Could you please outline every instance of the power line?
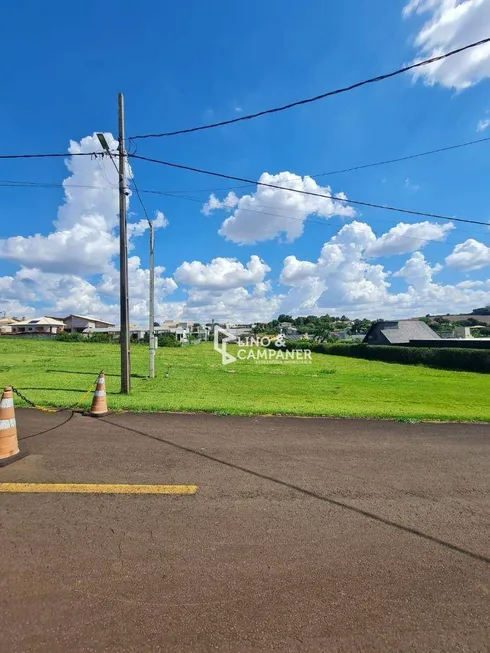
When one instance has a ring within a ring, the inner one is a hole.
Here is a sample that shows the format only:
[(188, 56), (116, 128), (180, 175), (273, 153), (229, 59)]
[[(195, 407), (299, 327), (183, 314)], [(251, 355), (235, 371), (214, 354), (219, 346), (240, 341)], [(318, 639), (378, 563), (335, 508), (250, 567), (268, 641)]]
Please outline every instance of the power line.
[(453, 150), (481, 143), (490, 141), (490, 137), (486, 137), (484, 138), (475, 140), (459, 144), (449, 146), (405, 156), (356, 166), (348, 168), (310, 175), (313, 178), (317, 178), (325, 176), (330, 176), (354, 171), (369, 168), (405, 161), (423, 157), (439, 153)]
[[(0, 155), (0, 160), (7, 159), (27, 159), (50, 158), (58, 158), (76, 156), (90, 156), (94, 158), (103, 157), (108, 155), (104, 152), (98, 151), (99, 152), (79, 153), (47, 153), (25, 154), (16, 154), (6, 155), (4, 154)], [(117, 151), (116, 153), (110, 153), (117, 155)]]
[(290, 192), (342, 202), (401, 213), (442, 220), (481, 225), (488, 227), (489, 223), (452, 217), (443, 215), (406, 209), (357, 200), (349, 199), (336, 196), (297, 189), (293, 189), (264, 182), (254, 181), (248, 179), (178, 164), (139, 155), (131, 155), (132, 158), (175, 168), (199, 173), (217, 177), (246, 183), (252, 185), (262, 186)]
[[(490, 136), (484, 138), (462, 143), (413, 154), (402, 157), (394, 158), (361, 165), (353, 166), (349, 168), (339, 169), (322, 173), (313, 174), (308, 176), (315, 179), (326, 176), (331, 176), (354, 171), (395, 163), (414, 159), (453, 150), (460, 149), (465, 147), (490, 141)], [(250, 184), (217, 188), (183, 190), (170, 191), (174, 193), (199, 192), (215, 192), (229, 190), (234, 190), (248, 188), (256, 185)]]
[(369, 79), (358, 82), (348, 86), (323, 93), (310, 98), (300, 100), (278, 107), (215, 123), (169, 132), (148, 134), (133, 136), (129, 138), (129, 142), (139, 139), (158, 138), (178, 135), (210, 129), (244, 121), (270, 114), (281, 112), (297, 106), (308, 104), (332, 96), (342, 94), (366, 85), (379, 82), (399, 75), (404, 73), (445, 59), (465, 51), (490, 42), (490, 37), (426, 60), (409, 65), (389, 73), (380, 75)]
[[(62, 184), (36, 182), (0, 180), (0, 187), (39, 188), (45, 188), (49, 189), (54, 188), (79, 188), (95, 190), (118, 190), (116, 186), (106, 186), (84, 185), (71, 184), (67, 187)], [(135, 192), (145, 213), (147, 220), (149, 220), (148, 215), (140, 194), (150, 194), (173, 198), (179, 200), (191, 201), (202, 205), (202, 199), (174, 194), (181, 191), (168, 191), (156, 189), (138, 189), (133, 176), (132, 180), (135, 185)], [(259, 211), (255, 209), (247, 208), (247, 212), (255, 213), (288, 219), (300, 220), (326, 226), (332, 229), (332, 224), (329, 224), (324, 221), (298, 218), (275, 213)], [(469, 230), (464, 230), (457, 227), (458, 232), (474, 234), (488, 235), (488, 232)], [(424, 241), (433, 240), (431, 239), (410, 237), (406, 238)], [(332, 223), (335, 225), (341, 227), (345, 225), (339, 223)], [(262, 204), (266, 208), (273, 206)], [(486, 227), (490, 226), (488, 223), (483, 223)], [(290, 207), (289, 210), (300, 210)], [(350, 202), (349, 199), (340, 201)], [(246, 186), (240, 186), (234, 188), (241, 188)], [(198, 191), (185, 191), (188, 192), (200, 192)], [(247, 188), (253, 184), (247, 184)], [(448, 218), (452, 221), (456, 218)], [(321, 197), (327, 197), (322, 194)]]
[[(297, 217), (249, 208), (246, 208), (247, 212), (285, 219), (299, 221), (316, 224), (331, 229), (341, 228), (349, 223), (343, 223), (321, 220), (317, 220), (307, 217), (304, 219)], [(145, 213), (146, 218), (149, 222), (148, 214), (139, 193), (150, 194), (174, 198), (175, 199), (189, 201), (202, 205), (202, 200), (198, 198), (185, 196), (180, 196), (168, 191), (153, 189), (138, 189), (138, 192), (135, 185), (135, 192), (139, 199)], [(64, 188), (63, 184), (46, 184), (38, 182), (6, 182), (0, 180), (0, 187), (59, 188)], [(400, 234), (396, 237), (414, 241), (426, 242), (441, 242), (440, 238), (420, 238), (413, 236), (405, 236)], [(117, 187), (112, 187), (80, 185), (71, 185), (71, 187), (88, 189), (105, 190), (117, 190)], [(475, 235), (479, 234), (488, 236), (488, 233), (465, 230), (458, 228), (456, 231)], [(263, 205), (266, 209), (269, 205)], [(132, 180), (134, 184), (134, 178)]]
[(147, 220), (148, 224), (152, 224), (143, 201), (141, 197), (140, 192), (136, 183), (134, 176), (131, 176), (131, 180), (133, 184), (137, 197), (143, 209), (145, 216)]
[[(458, 149), (490, 141), (490, 137), (483, 138), (422, 152), (416, 153), (402, 157), (395, 158), (364, 164), (354, 166), (311, 175), (306, 175), (314, 179), (326, 176), (331, 176), (340, 174), (409, 160)], [(215, 192), (248, 188), (256, 185), (256, 182), (239, 185), (215, 188), (171, 190), (167, 193), (186, 193)], [(104, 156), (106, 153), (98, 152), (92, 153), (66, 154), (0, 155), (0, 158), (26, 158), (58, 156), (98, 156)], [(47, 182), (39, 182), (0, 180), (0, 185), (5, 186), (9, 185), (49, 187), (57, 188), (59, 187), (64, 188), (66, 185)], [(113, 188), (117, 190), (117, 185), (108, 187), (67, 184), (66, 187), (79, 188), (89, 188), (94, 189), (101, 188)], [(129, 157), (136, 156), (133, 154), (128, 154)]]
[[(349, 223), (342, 223), (308, 218), (303, 219), (299, 217), (289, 216), (282, 214), (268, 212), (250, 208), (242, 209), (249, 213), (256, 213), (258, 214), (311, 223), (326, 227), (330, 229), (341, 228)], [(202, 204), (202, 200), (198, 198), (180, 196), (164, 191), (142, 189), (141, 192), (159, 195), (173, 198), (178, 200), (193, 201), (191, 202)], [(397, 233), (397, 238), (401, 238), (409, 240), (417, 240), (421, 242), (443, 242), (438, 238), (420, 238), (413, 236), (405, 236)], [(467, 230), (455, 228), (458, 233), (480, 234), (488, 237), (489, 233), (482, 231)], [(267, 208), (270, 205), (261, 205)], [(490, 226), (489, 224), (485, 223), (485, 226)], [(291, 208), (288, 210), (296, 210)], [(447, 243), (451, 241), (444, 241)]]

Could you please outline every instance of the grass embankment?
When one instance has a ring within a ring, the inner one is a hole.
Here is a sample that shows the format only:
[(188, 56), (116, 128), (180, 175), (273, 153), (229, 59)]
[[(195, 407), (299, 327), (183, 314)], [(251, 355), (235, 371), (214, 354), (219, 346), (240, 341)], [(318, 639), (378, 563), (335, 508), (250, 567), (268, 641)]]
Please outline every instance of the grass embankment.
[[(148, 367), (148, 349), (140, 344), (132, 348), (132, 392), (130, 396), (119, 395), (119, 349), (117, 345), (40, 341), (2, 337), (0, 341), (0, 385), (16, 385), (31, 401), (44, 406), (67, 406), (73, 404), (95, 379), (100, 368), (105, 370), (109, 406), (111, 410), (163, 411), (204, 411), (225, 414), (284, 414), (382, 418), (490, 421), (490, 375), (440, 370), (422, 367), (313, 354), (311, 365), (289, 364), (259, 365), (252, 361), (241, 361), (225, 367), (210, 343), (180, 348), (159, 348), (156, 360), (157, 379), (146, 379)], [(90, 396), (82, 406), (90, 405)], [(16, 406), (22, 406), (22, 402), (16, 398)], [(168, 379), (164, 374), (171, 365)]]

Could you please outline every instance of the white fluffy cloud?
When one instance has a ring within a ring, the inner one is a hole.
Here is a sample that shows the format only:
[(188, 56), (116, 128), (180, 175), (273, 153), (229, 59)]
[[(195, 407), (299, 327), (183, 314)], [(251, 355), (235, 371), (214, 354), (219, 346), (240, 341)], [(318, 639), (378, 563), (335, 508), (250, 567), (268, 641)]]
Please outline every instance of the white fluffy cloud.
[(367, 249), (366, 254), (369, 256), (385, 256), (408, 253), (425, 246), (429, 241), (443, 241), (448, 233), (455, 227), (452, 223), (440, 224), (426, 222), (411, 224), (400, 223), (381, 236)]
[(463, 243), (457, 244), (451, 254), (445, 258), (446, 264), (450, 267), (468, 271), (480, 269), (490, 265), (490, 247), (474, 239), (468, 239)]
[[(344, 226), (343, 228), (324, 245), (316, 263), (300, 261), (294, 256), (286, 257), (280, 279), (283, 284), (305, 289), (306, 300), (311, 305), (314, 301), (319, 306), (327, 302), (329, 306), (360, 306), (382, 301), (389, 285), (386, 280), (388, 273), (379, 265), (372, 265), (363, 260), (366, 251), (377, 241), (370, 225), (356, 221)], [(290, 297), (286, 297), (284, 307), (290, 306)], [(296, 291), (293, 296), (296, 301), (300, 293)]]
[[(70, 174), (64, 181), (64, 200), (53, 223), (54, 231), (46, 235), (37, 234), (26, 237), (18, 236), (0, 240), (0, 257), (22, 265), (14, 276), (0, 277), (0, 309), (11, 315), (53, 314), (60, 315), (70, 312), (95, 315), (118, 322), (119, 274), (112, 259), (119, 253), (119, 239), (117, 234), (119, 202), (117, 172), (108, 158), (67, 156), (66, 166)], [(137, 320), (148, 313), (149, 270), (142, 269), (139, 257), (130, 257), (129, 262), (130, 312), (131, 318)], [(162, 301), (178, 287), (174, 279), (163, 277), (164, 267), (157, 267), (155, 284), (157, 307), (163, 306)], [(101, 151), (101, 147), (95, 134), (76, 142), (70, 141), (69, 154)], [(131, 240), (143, 234), (148, 228), (147, 219), (128, 224), (129, 249), (133, 247)], [(168, 223), (162, 212), (157, 211), (153, 223), (156, 229), (165, 227)], [(111, 134), (105, 134), (110, 150), (117, 149), (117, 143)], [(184, 307), (176, 305), (174, 313), (181, 314)], [(89, 275), (94, 276), (101, 275), (98, 281), (84, 278)]]
[(229, 321), (237, 323), (249, 323), (257, 321), (269, 321), (277, 315), (282, 297), (278, 295), (273, 295), (268, 284), (260, 283), (249, 290), (243, 287), (226, 289), (222, 291), (193, 289), (189, 293), (185, 308), (185, 314), (189, 319), (202, 320), (214, 319), (218, 321)]
[(270, 269), (258, 256), (252, 255), (249, 262), (245, 266), (236, 259), (228, 258), (215, 258), (208, 264), (204, 264), (200, 261), (184, 262), (176, 271), (174, 275), (178, 281), (194, 287), (210, 290), (223, 290), (262, 282), (265, 276)]
[[(149, 229), (149, 224), (147, 218), (139, 219), (139, 222), (133, 223), (128, 223), (127, 226), (128, 239), (141, 236)], [(155, 217), (152, 222), (154, 229), (164, 228), (168, 226), (168, 221), (164, 215), (161, 211), (156, 211)]]
[(214, 194), (211, 194), (208, 201), (204, 205), (202, 211), (205, 215), (210, 215), (212, 211), (220, 209), (232, 209), (239, 203), (239, 199), (235, 193), (231, 191), (221, 202)]
[(415, 252), (399, 271), (394, 274), (395, 277), (403, 277), (409, 285), (416, 289), (427, 287), (432, 281), (433, 275), (440, 271), (443, 267), (439, 264), (437, 264), (433, 267), (427, 262), (423, 254), (419, 252)]
[(199, 261), (185, 262), (176, 270), (174, 277), (180, 283), (190, 286), (185, 304), (184, 314), (186, 318), (204, 321), (213, 318), (217, 320), (248, 323), (256, 321), (270, 320), (276, 313), (282, 297), (273, 294), (271, 284), (264, 279), (270, 268), (256, 255), (252, 255), (246, 265), (233, 258), (215, 258), (208, 265)]
[[(66, 165), (71, 174), (63, 183), (65, 196), (63, 205), (59, 208), (57, 218), (53, 223), (56, 230), (46, 236), (39, 234), (27, 237), (18, 236), (0, 240), (0, 257), (28, 267), (35, 267), (44, 271), (77, 274), (91, 274), (103, 271), (118, 250), (118, 240), (113, 232), (118, 222), (118, 195), (116, 170), (108, 158), (94, 158), (87, 156), (74, 156), (66, 159)], [(70, 141), (69, 153), (73, 154), (100, 151), (101, 147), (95, 134), (83, 139), (79, 142)], [(111, 149), (115, 149), (118, 145), (110, 133), (105, 135)]]
[[(128, 268), (129, 294), (131, 301), (149, 300), (149, 269), (145, 269), (141, 268), (141, 262), (139, 256), (133, 256), (128, 259)], [(108, 271), (102, 275), (100, 283), (97, 286), (97, 290), (101, 295), (112, 298), (119, 298), (119, 272), (112, 263)], [(162, 299), (176, 290), (178, 286), (172, 278), (167, 278), (163, 276), (165, 269), (163, 266), (155, 266), (155, 297), (157, 301)]]
[(0, 258), (14, 262), (36, 267), (44, 271), (50, 272), (91, 274), (100, 272), (107, 266), (108, 262), (119, 250), (118, 240), (109, 232), (99, 230), (95, 225), (91, 227), (83, 224), (74, 225), (71, 229), (53, 232), (47, 236), (37, 235), (25, 237), (19, 236), (11, 237), (5, 240), (0, 240)]
[[(30, 306), (30, 311), (13, 311), (9, 314), (20, 314), (25, 315), (37, 313), (56, 315), (63, 315), (71, 312), (81, 314), (95, 314), (100, 317), (112, 317), (118, 309), (116, 304), (107, 304), (102, 302), (94, 285), (88, 281), (76, 275), (45, 272), (35, 268), (22, 268), (13, 276), (0, 278), (0, 301), (14, 299)], [(36, 306), (42, 307), (41, 312)]]
[[(291, 243), (303, 233), (304, 223), (310, 214), (328, 218), (336, 215), (350, 219), (356, 215), (354, 209), (341, 201), (346, 199), (345, 193), (336, 193), (335, 198), (311, 196), (259, 185), (255, 193), (243, 195), (240, 199), (232, 192), (221, 202), (213, 194), (203, 208), (203, 212), (208, 215), (214, 210), (227, 208), (233, 210), (232, 215), (224, 220), (218, 233), (228, 240), (242, 244), (274, 239), (283, 235)], [(332, 188), (319, 186), (315, 180), (308, 176), (302, 177), (289, 172), (284, 172), (274, 175), (264, 172), (259, 179), (260, 182), (329, 196), (333, 195)]]
[[(337, 315), (346, 314), (353, 317), (371, 317), (400, 318), (439, 312), (464, 311), (490, 303), (490, 282), (473, 282), (454, 285), (443, 285), (435, 283), (432, 277), (443, 268), (440, 264), (431, 265), (420, 251), (414, 252), (398, 271), (392, 274), (381, 265), (373, 265), (365, 260), (371, 250), (382, 237), (377, 241), (369, 225), (355, 221), (344, 227), (323, 246), (316, 262), (298, 260), (294, 255), (285, 258), (280, 280), (283, 284), (289, 286), (290, 290), (282, 299), (280, 311), (295, 314), (315, 314), (328, 313)], [(407, 287), (404, 291), (395, 293), (391, 289), (391, 277), (403, 279)]]
[[(426, 16), (426, 20), (415, 39), (415, 45), (417, 49), (417, 61), (442, 54), (488, 37), (488, 27), (490, 23), (490, 0), (410, 0), (402, 12), (406, 17), (417, 14)], [(437, 84), (450, 88), (464, 89), (490, 76), (490, 44), (485, 44), (444, 60), (417, 69), (415, 76), (421, 76), (428, 85)]]

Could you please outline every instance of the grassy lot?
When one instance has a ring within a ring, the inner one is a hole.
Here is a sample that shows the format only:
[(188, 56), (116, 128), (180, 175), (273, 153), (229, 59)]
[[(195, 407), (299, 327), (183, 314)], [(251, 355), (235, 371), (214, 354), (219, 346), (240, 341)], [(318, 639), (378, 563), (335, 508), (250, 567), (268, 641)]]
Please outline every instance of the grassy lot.
[[(138, 345), (132, 347), (132, 394), (128, 396), (119, 395), (119, 347), (115, 345), (26, 340), (3, 337), (0, 341), (0, 385), (11, 384), (20, 389), (29, 399), (43, 406), (67, 406), (75, 403), (96, 377), (100, 368), (105, 370), (109, 406), (111, 410), (166, 411), (205, 411), (223, 414), (284, 414), (413, 419), (465, 420), (490, 421), (490, 375), (438, 370), (417, 366), (410, 366), (314, 354), (311, 365), (289, 364), (259, 365), (252, 361), (241, 361), (225, 367), (209, 343), (180, 348), (160, 348), (157, 353), (156, 366), (158, 378), (151, 380), (146, 378), (148, 367), (148, 352), (146, 346)], [(90, 397), (81, 406), (89, 405)]]

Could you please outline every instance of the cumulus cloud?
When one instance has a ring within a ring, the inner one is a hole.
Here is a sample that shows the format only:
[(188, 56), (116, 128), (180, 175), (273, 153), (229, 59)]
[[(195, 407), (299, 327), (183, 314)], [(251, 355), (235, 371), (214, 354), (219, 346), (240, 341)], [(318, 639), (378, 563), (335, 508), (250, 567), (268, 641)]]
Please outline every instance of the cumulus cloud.
[(0, 258), (19, 263), (34, 266), (45, 271), (67, 273), (82, 273), (89, 274), (98, 273), (107, 266), (108, 262), (119, 250), (118, 240), (112, 234), (83, 224), (73, 226), (70, 230), (57, 231), (45, 236), (38, 234), (26, 237), (19, 236), (11, 237), (5, 240), (0, 240)]
[(464, 281), (457, 284), (456, 285), (457, 288), (470, 289), (468, 288), (482, 287), (486, 284), (482, 281)]
[[(388, 318), (401, 318), (431, 313), (470, 310), (478, 305), (484, 305), (490, 303), (490, 282), (465, 282), (455, 285), (442, 285), (434, 282), (434, 277), (443, 267), (439, 264), (431, 265), (421, 252), (417, 251), (393, 274), (381, 265), (372, 265), (365, 259), (378, 241), (368, 225), (355, 221), (344, 227), (323, 246), (317, 261), (302, 261), (291, 255), (285, 259), (280, 279), (281, 283), (291, 288), (281, 300), (280, 311), (295, 315), (308, 313), (315, 314), (331, 313), (336, 315), (345, 314), (353, 317)], [(406, 289), (400, 292), (392, 292), (391, 277), (400, 278), (406, 285)]]
[[(149, 225), (148, 220), (144, 218), (135, 223), (127, 223), (127, 229), (128, 237), (129, 239), (143, 235), (145, 231), (149, 229)], [(164, 215), (161, 211), (156, 211), (155, 217), (152, 221), (153, 229), (166, 228), (168, 225), (168, 221)]]
[(261, 283), (249, 290), (243, 287), (227, 289), (223, 291), (211, 290), (191, 289), (185, 307), (185, 315), (190, 319), (200, 320), (213, 318), (218, 321), (228, 321), (240, 323), (249, 323), (257, 321), (269, 321), (277, 315), (282, 298), (281, 295), (275, 295), (270, 292), (270, 287)]
[(107, 304), (102, 302), (94, 285), (82, 278), (75, 275), (67, 274), (50, 273), (34, 268), (21, 268), (14, 276), (0, 278), (0, 306), (3, 298), (12, 299), (32, 305), (30, 314), (36, 313), (64, 315), (71, 312), (81, 314), (96, 314), (102, 318), (112, 316), (117, 310), (117, 304)]
[(287, 241), (292, 242), (303, 233), (304, 223), (309, 215), (316, 215), (327, 219), (335, 215), (350, 219), (356, 215), (355, 210), (342, 200), (347, 200), (345, 193), (335, 193), (335, 200), (325, 196), (333, 196), (330, 186), (320, 187), (315, 180), (308, 176), (302, 177), (289, 172), (284, 172), (274, 175), (264, 172), (259, 179), (260, 182), (288, 188), (316, 193), (323, 197), (305, 195), (280, 189), (258, 186), (255, 193), (243, 195), (240, 199), (232, 192), (221, 202), (212, 194), (203, 208), (203, 212), (208, 215), (214, 210), (226, 208), (233, 209), (232, 215), (225, 219), (218, 233), (231, 241), (242, 244), (274, 239), (284, 235)]
[[(61, 273), (93, 274), (103, 270), (118, 250), (118, 240), (113, 231), (118, 222), (118, 202), (117, 173), (109, 159), (73, 156), (64, 162), (71, 174), (63, 183), (64, 189), (64, 201), (54, 222), (55, 231), (45, 236), (40, 234), (26, 237), (18, 236), (0, 240), (0, 257), (30, 267), (36, 267), (40, 270)], [(69, 148), (69, 154), (85, 153), (99, 151), (101, 147), (95, 134), (82, 139), (79, 143), (71, 140)], [(117, 143), (110, 133), (105, 135), (111, 149), (117, 148)]]
[(205, 215), (210, 215), (212, 211), (220, 209), (232, 209), (238, 204), (239, 200), (238, 196), (233, 192), (229, 192), (227, 196), (221, 201), (213, 194), (211, 194), (208, 201), (204, 205), (202, 211)]
[(480, 269), (490, 265), (490, 247), (474, 239), (468, 239), (463, 243), (457, 244), (451, 254), (445, 258), (446, 264), (450, 267), (468, 271)]
[(432, 281), (433, 275), (440, 271), (443, 267), (439, 264), (437, 264), (433, 267), (427, 262), (424, 256), (421, 252), (415, 252), (399, 271), (394, 274), (395, 277), (403, 277), (407, 282), (407, 283), (415, 288), (422, 288), (428, 286)]
[[(141, 259), (137, 256), (133, 256), (128, 259), (129, 296), (131, 300), (138, 301), (145, 301), (149, 300), (149, 269), (145, 269), (141, 268)], [(119, 297), (119, 270), (111, 263), (108, 271), (102, 275), (100, 282), (97, 285), (97, 289), (100, 294), (109, 297), (115, 298)], [(155, 266), (155, 297), (157, 301), (162, 299), (176, 290), (178, 286), (173, 278), (164, 277), (165, 268), (162, 266)]]
[(236, 259), (219, 257), (206, 264), (199, 261), (185, 262), (176, 270), (174, 277), (178, 282), (189, 286), (185, 303), (184, 314), (187, 319), (202, 320), (209, 320), (213, 318), (217, 320), (247, 323), (272, 319), (278, 309), (282, 296), (274, 295), (271, 283), (264, 278), (271, 269), (256, 255), (252, 255), (246, 265)]
[[(430, 58), (484, 39), (488, 37), (488, 26), (490, 22), (490, 0), (411, 0), (404, 8), (403, 13), (405, 17), (417, 14), (426, 16), (426, 21), (422, 26), (415, 39), (415, 45), (417, 49), (417, 60)], [(490, 44), (485, 44), (447, 59), (416, 69), (415, 77), (422, 77), (427, 85), (439, 84), (449, 88), (464, 89), (490, 76)]]
[[(64, 199), (53, 222), (54, 230), (46, 235), (16, 236), (0, 240), (0, 258), (20, 264), (20, 268), (14, 276), (0, 277), (0, 309), (10, 314), (31, 315), (35, 313), (62, 314), (72, 312), (98, 316), (118, 322), (119, 274), (113, 261), (119, 250), (119, 239), (117, 234), (119, 205), (117, 172), (108, 158), (68, 156), (65, 163), (70, 175), (63, 181)], [(139, 257), (130, 257), (129, 262), (130, 312), (132, 320), (148, 314), (149, 271), (142, 268)], [(155, 285), (157, 306), (163, 308), (162, 301), (178, 287), (174, 280), (163, 276), (164, 268), (157, 265)], [(77, 141), (70, 141), (69, 154), (101, 151), (101, 147), (95, 134)], [(149, 226), (145, 218), (137, 222), (128, 224), (129, 250), (134, 246), (131, 240), (143, 234)], [(153, 223), (155, 228), (165, 228), (168, 223), (162, 212), (156, 211)], [(117, 143), (111, 134), (105, 134), (110, 150), (116, 150)], [(177, 303), (168, 309), (174, 314), (181, 314), (184, 308)], [(99, 276), (98, 280), (83, 278)], [(127, 174), (132, 174), (128, 164)]]
[(366, 255), (377, 257), (408, 253), (421, 248), (431, 241), (443, 241), (447, 235), (455, 226), (451, 223), (439, 224), (427, 222), (411, 224), (400, 223), (378, 238), (366, 251)]
[[(305, 289), (307, 301), (311, 302), (313, 298), (320, 305), (327, 301), (331, 306), (338, 305), (361, 305), (380, 300), (384, 295), (389, 284), (386, 280), (387, 274), (382, 266), (369, 264), (363, 258), (367, 249), (377, 241), (370, 225), (355, 221), (343, 227), (324, 245), (316, 263), (300, 261), (294, 256), (290, 256), (285, 259), (280, 279), (283, 284)], [(299, 292), (295, 291), (294, 296), (298, 299)]]
[(208, 265), (199, 261), (185, 262), (176, 270), (174, 277), (178, 281), (197, 288), (212, 290), (223, 290), (262, 282), (265, 276), (270, 269), (258, 256), (252, 255), (249, 262), (245, 266), (237, 260), (232, 258), (215, 258)]

